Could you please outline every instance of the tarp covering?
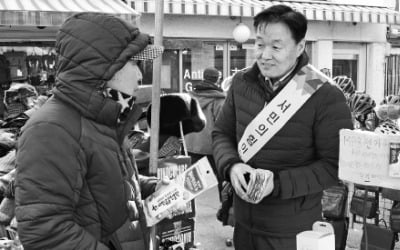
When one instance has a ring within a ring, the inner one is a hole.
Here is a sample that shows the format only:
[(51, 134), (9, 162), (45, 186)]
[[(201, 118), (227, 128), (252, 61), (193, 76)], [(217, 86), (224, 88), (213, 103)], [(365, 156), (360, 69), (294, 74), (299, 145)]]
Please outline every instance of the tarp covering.
[[(285, 4), (301, 12), (306, 16), (308, 20), (348, 22), (379, 23), (400, 24), (400, 13), (386, 7), (368, 6), (345, 4), (336, 4), (327, 2), (283, 1), (270, 1), (248, 0), (164, 0), (164, 14), (193, 15), (228, 16), (235, 16), (252, 17), (263, 9), (267, 8), (273, 5), (280, 4)], [(133, 0), (132, 7), (136, 10), (143, 13), (154, 13), (156, 0)]]
[(66, 18), (75, 13), (84, 12), (97, 12), (114, 14), (130, 22), (134, 22), (139, 15), (139, 13), (120, 0), (0, 0), (0, 25), (31, 26), (60, 26)]

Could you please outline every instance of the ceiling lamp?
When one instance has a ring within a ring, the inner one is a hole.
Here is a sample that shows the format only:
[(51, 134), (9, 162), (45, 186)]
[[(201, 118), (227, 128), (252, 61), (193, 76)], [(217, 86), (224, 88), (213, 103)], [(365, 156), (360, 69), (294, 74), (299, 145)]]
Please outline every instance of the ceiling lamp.
[(232, 35), (233, 33), (233, 38), (239, 43), (243, 43), (247, 41), (250, 38), (251, 32), (248, 26), (240, 22), (234, 29)]

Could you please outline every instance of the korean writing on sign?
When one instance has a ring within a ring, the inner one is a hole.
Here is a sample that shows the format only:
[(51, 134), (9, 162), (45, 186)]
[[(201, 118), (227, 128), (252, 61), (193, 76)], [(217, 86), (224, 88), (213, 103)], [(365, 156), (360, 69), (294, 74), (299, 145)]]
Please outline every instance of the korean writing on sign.
[(180, 190), (177, 188), (166, 194), (156, 202), (157, 203), (152, 204), (152, 210), (156, 212), (159, 208), (170, 205), (173, 201), (178, 200), (181, 194)]
[(272, 110), (267, 116), (265, 120), (266, 121), (261, 121), (256, 127), (254, 130), (254, 133), (250, 133), (247, 138), (246, 140), (247, 141), (242, 143), (241, 147), (242, 153), (246, 153), (249, 149), (249, 147), (251, 147), (258, 141), (257, 137), (262, 136), (271, 128), (275, 125), (275, 124), (287, 110), (291, 105), (291, 104), (288, 100), (284, 100), (283, 102), (277, 105)]
[[(400, 183), (398, 177), (390, 171), (391, 162), (397, 160), (397, 144), (400, 145), (400, 136), (396, 135), (391, 135), (379, 134), (367, 131), (352, 130), (346, 129), (341, 129), (340, 134), (339, 161), (339, 178), (345, 181), (352, 182), (357, 184), (366, 185), (385, 187), (389, 188), (400, 189)], [(395, 153), (396, 157), (391, 158), (391, 153)], [(397, 166), (397, 163), (393, 164)]]

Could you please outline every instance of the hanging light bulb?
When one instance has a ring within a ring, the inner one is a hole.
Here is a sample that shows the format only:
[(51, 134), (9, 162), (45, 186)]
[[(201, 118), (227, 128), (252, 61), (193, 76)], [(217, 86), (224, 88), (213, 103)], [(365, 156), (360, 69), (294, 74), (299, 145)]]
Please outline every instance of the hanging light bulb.
[(239, 43), (243, 43), (247, 41), (250, 38), (251, 32), (248, 26), (240, 22), (234, 29), (232, 35), (233, 33), (233, 38)]

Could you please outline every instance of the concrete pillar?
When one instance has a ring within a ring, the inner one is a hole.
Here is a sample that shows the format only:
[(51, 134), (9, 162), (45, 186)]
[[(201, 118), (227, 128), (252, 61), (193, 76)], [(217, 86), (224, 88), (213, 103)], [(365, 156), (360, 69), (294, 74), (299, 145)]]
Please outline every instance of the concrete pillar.
[(319, 40), (313, 43), (313, 44), (311, 57), (313, 66), (320, 70), (323, 69), (329, 69), (330, 75), (332, 78), (332, 64), (333, 58), (332, 60), (333, 52), (333, 41), (329, 40)]
[(371, 43), (367, 45), (367, 54), (366, 59), (367, 57), (366, 78), (366, 93), (370, 95), (374, 99), (376, 103), (380, 103), (384, 96), (384, 84), (385, 74), (384, 70), (385, 62), (385, 57), (386, 43)]

